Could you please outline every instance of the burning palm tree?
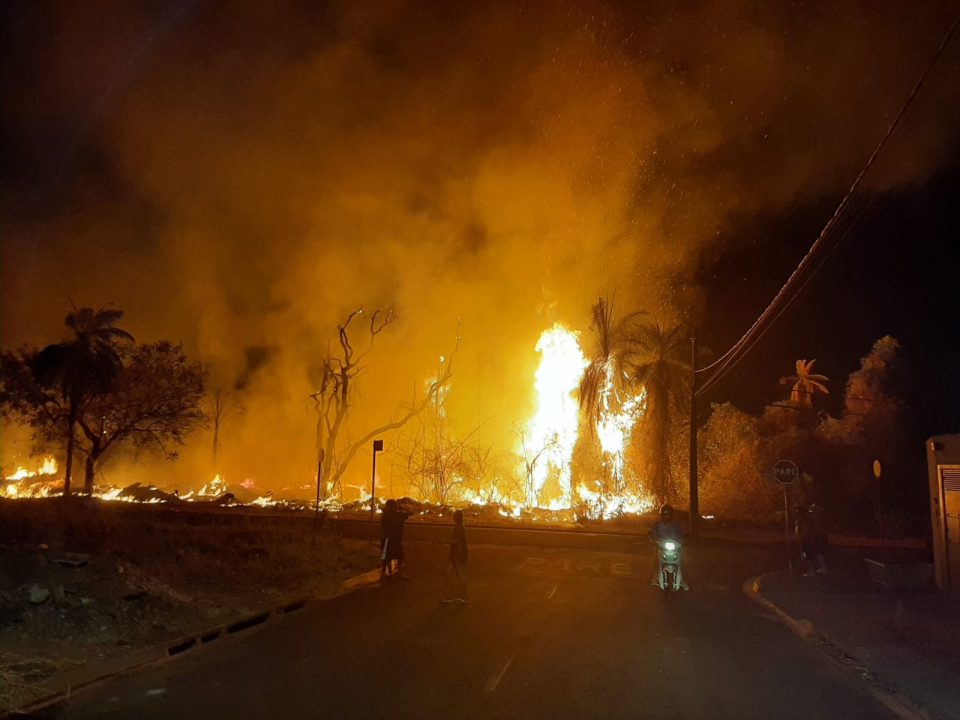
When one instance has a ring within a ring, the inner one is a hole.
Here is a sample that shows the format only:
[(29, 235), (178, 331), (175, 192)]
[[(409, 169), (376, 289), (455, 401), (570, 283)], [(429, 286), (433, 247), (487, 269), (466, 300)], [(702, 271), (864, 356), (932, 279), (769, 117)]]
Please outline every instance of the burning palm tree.
[(688, 397), (690, 369), (685, 359), (688, 340), (681, 325), (667, 329), (656, 322), (638, 324), (633, 340), (633, 351), (630, 357), (633, 381), (646, 389), (646, 410), (644, 421), (651, 439), (651, 478), (652, 490), (660, 503), (670, 496), (669, 440), (671, 403), (679, 411)]
[(630, 313), (619, 319), (615, 319), (612, 300), (601, 298), (592, 306), (593, 322), (591, 326), (596, 344), (597, 351), (587, 365), (579, 385), (579, 401), (581, 409), (590, 421), (588, 425), (594, 433), (604, 410), (608, 410), (612, 394), (616, 398), (621, 396), (628, 376), (625, 370), (625, 362), (632, 349), (637, 318), (645, 313), (641, 311)]
[(626, 490), (626, 479), (624, 475), (625, 452), (637, 418), (643, 409), (643, 392), (635, 393), (626, 367), (634, 348), (638, 318), (646, 313), (642, 311), (630, 313), (619, 319), (614, 318), (613, 301), (601, 297), (592, 307), (593, 321), (591, 326), (596, 344), (597, 351), (588, 364), (579, 385), (579, 401), (590, 435), (599, 441), (602, 463), (611, 483), (601, 482), (601, 492), (607, 494), (611, 492), (620, 495)]

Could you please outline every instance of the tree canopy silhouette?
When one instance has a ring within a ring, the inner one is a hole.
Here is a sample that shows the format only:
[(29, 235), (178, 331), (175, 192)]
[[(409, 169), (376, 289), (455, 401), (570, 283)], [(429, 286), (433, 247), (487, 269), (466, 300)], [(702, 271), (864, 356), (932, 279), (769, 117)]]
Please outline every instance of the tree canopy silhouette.
[(73, 339), (45, 347), (34, 356), (31, 363), (33, 376), (43, 389), (56, 393), (66, 406), (64, 433), (66, 437), (64, 481), (64, 496), (70, 496), (76, 423), (86, 404), (91, 398), (109, 391), (123, 367), (119, 353), (121, 347), (134, 341), (132, 334), (114, 325), (124, 317), (120, 309), (94, 309), (85, 307), (79, 309), (75, 308), (65, 317), (65, 324), (73, 333)]

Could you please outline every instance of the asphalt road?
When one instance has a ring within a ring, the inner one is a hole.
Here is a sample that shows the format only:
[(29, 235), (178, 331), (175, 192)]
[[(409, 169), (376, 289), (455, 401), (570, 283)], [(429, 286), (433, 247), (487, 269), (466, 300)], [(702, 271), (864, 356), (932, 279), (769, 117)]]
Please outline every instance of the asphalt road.
[(445, 548), (437, 542), (410, 542), (408, 548), (410, 581), (370, 587), (293, 614), (250, 635), (222, 641), (151, 670), (123, 678), (93, 692), (74, 696), (65, 706), (47, 712), (56, 718), (174, 718), (178, 720), (221, 718), (535, 718), (632, 718), (655, 719), (708, 718), (880, 719), (894, 717), (868, 694), (853, 675), (830, 664), (808, 643), (798, 639), (741, 595), (740, 584), (746, 576), (772, 568), (777, 562), (777, 551), (712, 544), (687, 548), (687, 575), (693, 590), (670, 603), (649, 585), (652, 563), (649, 547), (622, 537), (620, 552), (538, 546), (473, 545), (470, 557), (470, 604), (442, 604)]

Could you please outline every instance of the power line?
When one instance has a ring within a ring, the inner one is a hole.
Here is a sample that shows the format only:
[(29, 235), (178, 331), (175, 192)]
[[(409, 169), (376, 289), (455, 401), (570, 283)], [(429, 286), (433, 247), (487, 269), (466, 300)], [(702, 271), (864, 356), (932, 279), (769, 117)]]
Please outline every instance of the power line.
[(707, 378), (695, 392), (696, 397), (701, 396), (727, 374), (781, 315), (804, 288), (832, 251), (849, 232), (863, 214), (863, 209), (858, 213), (837, 242), (813, 265), (817, 255), (825, 245), (832, 232), (848, 209), (859, 186), (894, 133), (957, 29), (960, 19), (958, 14), (892, 122), (829, 220), (802, 260), (770, 303), (738, 341), (722, 356), (706, 367), (695, 371), (699, 373), (706, 373), (716, 369), (713, 375)]
[[(766, 325), (760, 327), (748, 341), (743, 344), (739, 353), (730, 356), (717, 371), (700, 386), (697, 391), (697, 397), (705, 393), (730, 372), (734, 368), (737, 361), (748, 353), (790, 306), (812, 279), (837, 247), (839, 247), (862, 215), (873, 201), (867, 204), (860, 210), (841, 236), (830, 246), (825, 250), (810, 271), (802, 281), (792, 296), (783, 301), (782, 305), (774, 311)], [(768, 310), (774, 305), (772, 302)]]

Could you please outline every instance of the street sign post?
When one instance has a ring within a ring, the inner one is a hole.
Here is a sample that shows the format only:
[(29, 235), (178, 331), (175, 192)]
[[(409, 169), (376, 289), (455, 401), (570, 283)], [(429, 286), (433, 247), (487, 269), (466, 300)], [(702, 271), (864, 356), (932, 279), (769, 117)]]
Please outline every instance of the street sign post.
[(376, 496), (376, 460), (377, 452), (383, 451), (383, 439), (375, 439), (373, 443), (372, 481), (371, 486), (371, 507), (370, 518), (372, 523), (375, 518), (375, 510), (376, 504), (375, 500)]
[(883, 509), (883, 496), (881, 479), (882, 471), (882, 467), (879, 459), (874, 459), (872, 466), (873, 475), (877, 481), (876, 498), (876, 503), (877, 507), (876, 511), (877, 515), (880, 545), (880, 553), (881, 561), (886, 561), (885, 539)]
[(800, 471), (798, 465), (791, 460), (783, 459), (777, 462), (773, 468), (773, 474), (774, 480), (783, 485), (789, 485), (798, 481), (800, 477)]
[(783, 487), (784, 496), (785, 524), (785, 544), (786, 548), (788, 572), (793, 575), (793, 568), (791, 546), (790, 517), (789, 508), (789, 498), (788, 491), (789, 487), (800, 479), (800, 468), (793, 460), (781, 459), (773, 466), (773, 479)]

